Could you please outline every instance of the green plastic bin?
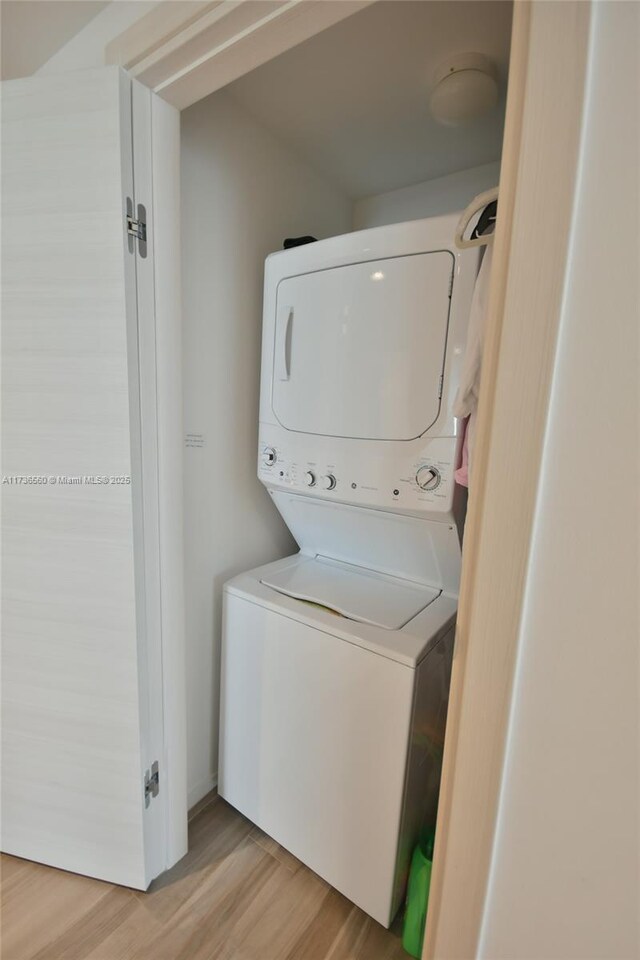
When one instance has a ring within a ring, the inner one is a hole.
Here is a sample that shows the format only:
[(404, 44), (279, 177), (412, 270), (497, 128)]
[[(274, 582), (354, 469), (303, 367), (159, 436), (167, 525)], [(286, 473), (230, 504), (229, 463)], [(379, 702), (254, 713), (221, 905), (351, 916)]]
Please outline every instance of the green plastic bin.
[(432, 868), (435, 833), (433, 829), (425, 833), (421, 838), (413, 853), (409, 875), (403, 931), (402, 944), (405, 951), (418, 960), (421, 958), (425, 929)]

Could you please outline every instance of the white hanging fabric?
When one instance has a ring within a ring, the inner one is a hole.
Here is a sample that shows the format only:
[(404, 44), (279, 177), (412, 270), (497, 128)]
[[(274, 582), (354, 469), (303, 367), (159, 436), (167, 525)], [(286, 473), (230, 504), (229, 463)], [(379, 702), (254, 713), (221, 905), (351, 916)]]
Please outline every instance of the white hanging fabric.
[(492, 240), (487, 243), (486, 249), (476, 281), (470, 313), (466, 349), (460, 382), (453, 406), (453, 412), (456, 417), (467, 420), (462, 464), (456, 472), (456, 482), (469, 488), (472, 472), (476, 417), (480, 385), (486, 316), (493, 248)]

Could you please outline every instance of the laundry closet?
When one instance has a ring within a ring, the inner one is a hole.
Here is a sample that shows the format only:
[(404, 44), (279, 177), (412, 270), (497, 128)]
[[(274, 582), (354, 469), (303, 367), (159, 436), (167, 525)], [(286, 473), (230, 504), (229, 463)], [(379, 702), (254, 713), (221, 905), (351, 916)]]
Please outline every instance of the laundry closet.
[[(120, 129), (117, 151), (130, 149), (125, 131), (133, 129), (133, 174), (106, 183), (101, 203), (106, 209), (123, 185), (128, 198), (128, 243), (137, 263), (126, 267), (117, 309), (137, 303), (138, 333), (116, 343), (93, 346), (96, 376), (102, 376), (102, 350), (109, 349), (122, 365), (116, 377), (118, 402), (137, 397), (130, 434), (120, 437), (118, 423), (107, 425), (114, 448), (121, 443), (123, 477), (149, 461), (160, 478), (164, 469), (174, 478), (159, 490), (145, 491), (120, 535), (127, 542), (130, 583), (110, 603), (121, 612), (124, 597), (130, 606), (128, 630), (153, 630), (161, 622), (178, 623), (180, 605), (167, 612), (167, 598), (178, 576), (176, 557), (184, 549), (185, 698), (165, 707), (165, 715), (179, 715), (172, 763), (185, 797), (171, 800), (174, 819), (218, 785), (223, 586), (239, 574), (295, 554), (299, 547), (258, 477), (260, 389), (265, 258), (282, 249), (285, 239), (310, 238), (303, 255), (312, 258), (314, 242), (365, 230), (458, 213), (477, 195), (498, 185), (505, 109), (512, 7), (504, 2), (387, 2), (381, 0), (316, 34), (181, 111), (179, 118), (180, 185), (177, 194), (177, 119), (138, 89), (123, 123), (111, 109), (109, 124)], [(487, 112), (463, 125), (448, 125), (435, 119), (429, 100), (438, 70), (471, 53), (488, 59), (498, 98)], [(144, 766), (144, 804), (132, 803), (129, 817), (145, 841), (144, 809), (152, 809), (163, 781), (142, 736), (121, 777), (138, 776), (137, 764)], [(166, 649), (126, 676), (126, 685), (141, 684), (130, 708), (153, 714), (153, 683), (141, 693), (147, 668), (170, 699), (172, 661)], [(163, 333), (151, 335), (153, 311), (171, 311), (177, 295), (171, 267), (179, 256), (182, 305), (179, 329), (165, 317)], [(33, 783), (24, 760), (16, 760), (16, 811)], [(165, 867), (159, 863), (123, 876), (121, 882), (143, 887)], [(70, 345), (80, 335), (79, 353), (69, 346), (71, 376), (81, 365), (84, 332), (72, 324), (65, 334)], [(93, 473), (99, 443), (82, 467), (60, 459), (53, 473)], [(40, 472), (35, 458), (21, 457), (16, 440), (15, 472)], [(30, 824), (25, 820), (16, 826), (14, 852), (38, 859), (37, 848), (21, 853), (20, 842)], [(164, 215), (168, 238), (160, 239), (144, 218)], [(137, 188), (151, 183), (155, 200), (148, 210), (138, 202)], [(171, 865), (185, 841), (179, 826), (164, 865)], [(90, 873), (90, 858), (79, 857), (60, 866)], [(56, 843), (46, 837), (43, 861), (57, 865)], [(121, 267), (115, 237), (108, 231), (113, 273)], [(106, 511), (94, 536), (101, 537), (116, 515)], [(16, 506), (16, 529), (26, 529), (26, 507)], [(186, 756), (176, 762), (186, 716)], [(117, 694), (106, 711), (123, 721)], [(155, 153), (153, 143), (167, 128), (169, 138)], [(174, 521), (179, 512), (183, 522), (182, 549)], [(18, 352), (34, 348), (32, 336), (16, 346)], [(91, 425), (85, 417), (78, 437), (90, 435)], [(61, 826), (54, 817), (47, 829), (53, 835)], [(121, 104), (130, 96), (119, 79)], [(92, 135), (106, 137), (105, 128), (96, 124)], [(182, 388), (178, 387), (177, 357), (180, 352)], [(20, 733), (8, 748), (20, 752)], [(468, 308), (473, 283), (465, 278)], [(125, 682), (116, 669), (109, 683)], [(145, 547), (134, 546), (142, 528)], [(10, 426), (17, 432), (21, 422), (18, 413)], [(104, 750), (115, 752), (115, 741), (105, 742)], [(25, 720), (15, 709), (16, 730)], [(313, 389), (323, 387), (320, 370)], [(98, 83), (96, 97), (108, 98)], [(109, 866), (93, 875), (110, 876)], [(107, 633), (119, 629), (116, 616)], [(65, 490), (65, 510), (73, 507)]]
[[(181, 112), (181, 164), (184, 411), (185, 565), (189, 731), (189, 800), (194, 803), (211, 788), (217, 775), (218, 699), (222, 586), (231, 576), (297, 550), (295, 543), (256, 477), (264, 257), (282, 248), (285, 238), (312, 235), (319, 239), (372, 227), (461, 211), (477, 194), (498, 185), (511, 23), (511, 4), (437, 3), (375, 3)], [(428, 101), (435, 70), (451, 53), (485, 52), (500, 77), (498, 106), (467, 126), (447, 127), (433, 120)]]
[[(376, 568), (441, 585), (437, 573), (398, 560), (412, 534), (407, 518), (396, 536), (390, 523), (365, 535), (357, 519), (332, 507), (319, 514), (333, 494), (319, 492), (306, 523), (301, 514), (322, 482), (320, 460), (336, 462), (336, 445), (310, 437), (306, 449), (287, 453), (258, 419), (273, 392), (276, 423), (283, 373), (266, 385), (264, 367), (279, 363), (262, 343), (300, 337), (305, 323), (317, 331), (309, 360), (288, 415), (291, 429), (328, 435), (375, 437), (416, 436), (435, 415), (394, 433), (394, 393), (402, 392), (402, 377), (425, 381), (425, 396), (436, 398), (438, 355), (420, 336), (424, 321), (406, 334), (424, 359), (395, 382), (366, 392), (367, 360), (353, 358), (350, 376), (373, 410), (384, 391), (389, 410), (379, 410), (376, 423), (344, 423), (354, 396), (331, 369), (347, 362), (326, 335), (330, 317), (348, 309), (343, 277), (336, 277), (335, 304), (320, 279), (307, 296), (318, 301), (314, 320), (281, 316), (292, 280), (282, 280), (270, 309), (263, 261), (292, 237), (323, 238), (460, 211), (478, 194), (498, 185), (511, 19), (510, 4), (375, 4), (272, 60), (184, 111), (181, 117), (185, 429), (185, 559), (190, 804), (199, 800), (214, 784), (233, 805), (386, 925), (394, 918), (406, 875), (408, 849), (394, 881), (376, 883), (385, 856), (393, 875), (396, 834), (387, 839), (379, 828), (376, 854), (367, 859), (376, 832), (365, 832), (367, 805), (369, 824), (397, 818), (390, 783), (405, 777), (403, 741), (379, 747), (379, 789), (363, 773), (342, 783), (342, 760), (323, 761), (329, 747), (315, 727), (327, 723), (338, 741), (349, 738), (355, 710), (370, 738), (378, 738), (400, 718), (377, 708), (369, 717), (366, 704), (380, 683), (381, 699), (392, 702), (393, 670), (385, 680), (343, 660), (339, 648), (332, 669), (343, 675), (335, 687), (350, 702), (343, 717), (338, 697), (332, 716), (323, 716), (322, 668), (299, 659), (300, 638), (286, 654), (285, 620), (263, 627), (281, 636), (281, 649), (270, 659), (256, 616), (261, 600), (268, 605), (274, 588), (373, 623), (372, 600), (345, 601), (346, 578), (379, 555)], [(428, 99), (434, 73), (452, 53), (485, 53), (499, 81), (499, 102), (470, 124), (447, 126), (434, 119)], [(438, 674), (417, 681), (433, 710), (416, 722), (442, 736), (437, 719), (447, 708), (438, 691), (448, 688), (448, 668), (442, 656)], [(262, 564), (295, 554), (301, 546), (308, 554), (349, 559), (347, 568), (263, 568)], [(275, 256), (272, 268), (280, 278), (332, 266), (310, 243), (279, 270)], [(225, 581), (259, 566), (253, 593), (247, 578), (249, 620), (243, 619), (240, 600), (222, 591)], [(357, 470), (347, 478), (343, 464), (337, 501), (358, 503), (357, 492), (378, 480)], [(435, 801), (425, 767), (413, 790), (422, 796), (423, 811), (410, 811), (412, 844), (421, 813), (433, 820)], [(362, 268), (387, 273), (387, 317), (392, 315), (405, 280), (394, 291), (390, 259), (376, 264), (372, 252)], [(426, 287), (416, 294), (434, 323), (428, 292), (438, 283), (427, 258), (413, 257)], [(278, 680), (293, 670), (309, 704), (309, 722), (304, 719), (297, 693)], [(285, 505), (286, 485), (267, 492), (256, 480), (256, 459), (259, 479), (268, 485), (284, 473), (295, 496)], [(379, 612), (399, 599), (374, 580)], [(448, 355), (465, 351), (450, 318)], [(316, 755), (310, 770), (295, 765), (298, 750)], [(389, 501), (375, 502), (380, 511), (399, 506), (391, 491), (404, 482), (392, 480)], [(468, 268), (466, 314), (478, 263), (476, 257)], [(411, 614), (394, 611), (400, 624), (425, 605), (417, 591)], [(310, 784), (308, 792), (280, 786), (285, 778)], [(432, 546), (443, 569), (449, 563), (446, 545)], [(336, 795), (356, 816), (329, 810)], [(356, 442), (352, 453), (366, 462), (366, 441)], [(345, 753), (366, 749), (357, 733)], [(413, 404), (425, 413), (430, 401), (414, 394)], [(307, 746), (286, 734), (298, 726)], [(394, 254), (414, 252), (399, 240)], [(352, 589), (368, 593), (364, 579)], [(300, 488), (304, 471), (312, 488)], [(355, 550), (349, 538), (368, 542)], [(261, 355), (264, 387), (259, 401)], [(259, 774), (271, 762), (273, 776)], [(373, 301), (386, 295), (380, 284)], [(393, 355), (393, 338), (383, 355)], [(265, 738), (264, 755), (255, 741)], [(358, 865), (342, 870), (341, 860)], [(244, 735), (250, 725), (261, 734)], [(258, 658), (255, 678), (249, 666)]]

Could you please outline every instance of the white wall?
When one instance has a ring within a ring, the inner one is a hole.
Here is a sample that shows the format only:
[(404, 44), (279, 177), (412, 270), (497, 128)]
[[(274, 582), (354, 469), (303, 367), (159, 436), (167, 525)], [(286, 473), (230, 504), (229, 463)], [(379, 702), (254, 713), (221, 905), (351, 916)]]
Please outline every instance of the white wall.
[(218, 701), (222, 585), (232, 575), (298, 549), (256, 477), (263, 264), (268, 253), (281, 248), (283, 237), (310, 234), (320, 238), (349, 231), (352, 203), (288, 152), (273, 136), (246, 115), (224, 92), (215, 93), (182, 113), (182, 168), (185, 433), (203, 434), (203, 448), (185, 447), (185, 532), (187, 631), (188, 747), (189, 803), (193, 804), (211, 788), (217, 772)]
[(497, 185), (499, 180), (500, 161), (496, 161), (445, 176), (356, 201), (354, 205), (353, 229), (356, 230), (444, 214), (464, 209), (474, 196)]
[(535, 526), (534, 547), (521, 630), (519, 659), (495, 849), (480, 952), (488, 960), (530, 958), (537, 960), (629, 960), (638, 956), (638, 763), (638, 323), (638, 235), (638, 45), (640, 6), (610, 2), (598, 4), (593, 28), (586, 116), (571, 254)]

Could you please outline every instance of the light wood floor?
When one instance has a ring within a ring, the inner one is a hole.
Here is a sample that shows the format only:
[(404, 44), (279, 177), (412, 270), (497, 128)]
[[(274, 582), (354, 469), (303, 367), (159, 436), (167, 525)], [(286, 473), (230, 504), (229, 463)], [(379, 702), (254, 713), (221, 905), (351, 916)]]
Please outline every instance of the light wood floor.
[(386, 931), (270, 839), (215, 794), (190, 822), (190, 851), (178, 865), (141, 893), (4, 855), (1, 862), (2, 925), (1, 960), (394, 960), (407, 957), (400, 944), (399, 933)]

